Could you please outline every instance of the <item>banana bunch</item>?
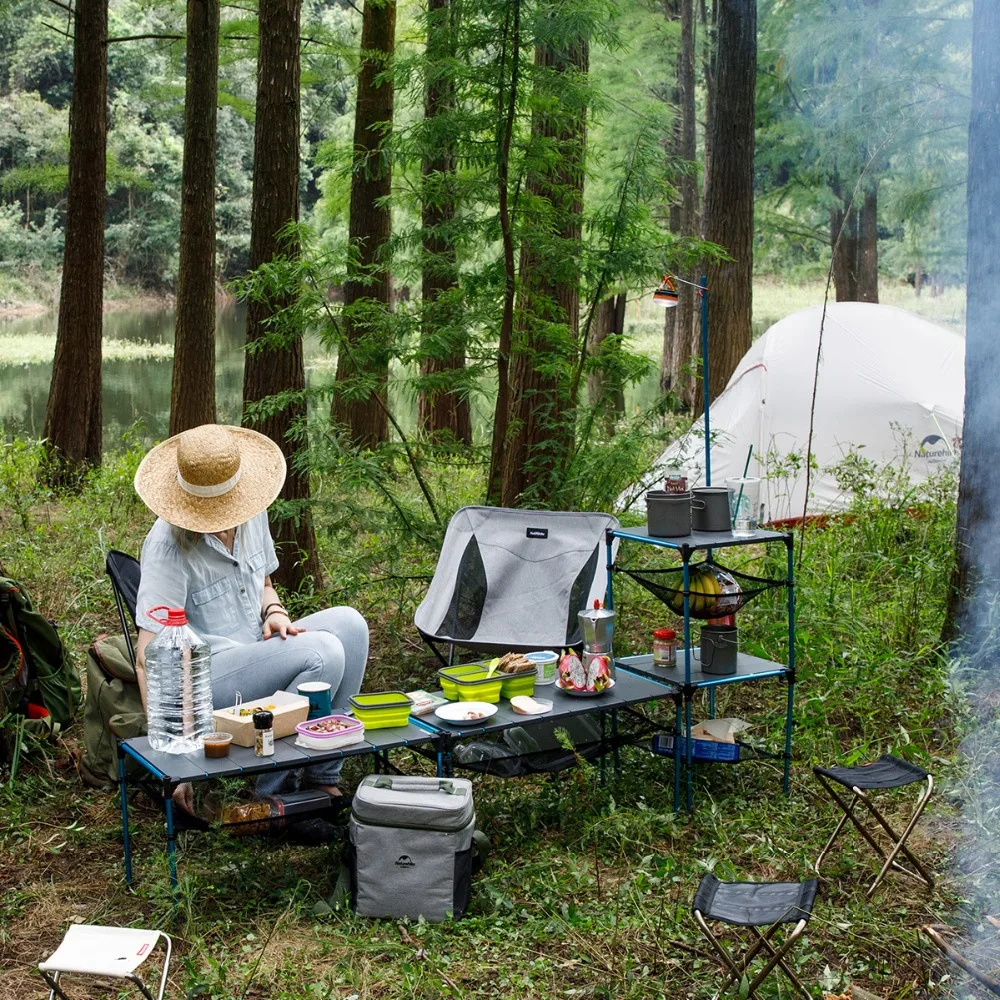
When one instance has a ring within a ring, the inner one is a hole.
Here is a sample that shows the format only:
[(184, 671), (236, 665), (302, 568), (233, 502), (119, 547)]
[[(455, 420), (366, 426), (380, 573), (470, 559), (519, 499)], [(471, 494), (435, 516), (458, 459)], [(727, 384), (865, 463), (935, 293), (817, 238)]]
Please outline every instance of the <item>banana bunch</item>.
[[(699, 617), (711, 616), (709, 613), (726, 593), (720, 576), (722, 572), (709, 563), (702, 563), (690, 567), (689, 583), (690, 597), (690, 612), (692, 616)], [(682, 591), (679, 589), (670, 595), (669, 606), (679, 615), (683, 615), (684, 599)]]

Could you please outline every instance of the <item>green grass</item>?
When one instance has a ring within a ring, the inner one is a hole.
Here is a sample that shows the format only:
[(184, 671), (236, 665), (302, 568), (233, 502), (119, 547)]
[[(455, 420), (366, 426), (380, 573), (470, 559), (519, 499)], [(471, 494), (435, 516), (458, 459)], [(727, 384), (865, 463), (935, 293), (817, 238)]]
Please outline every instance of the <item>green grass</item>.
[[(952, 558), (954, 483), (916, 492), (895, 474), (867, 472), (852, 517), (806, 534), (799, 586), (799, 676), (792, 795), (781, 797), (779, 769), (773, 763), (698, 769), (694, 814), (672, 813), (669, 763), (637, 749), (626, 752), (622, 777), (602, 787), (591, 765), (541, 780), (476, 779), (476, 811), (495, 848), (487, 871), (476, 880), (470, 918), (439, 926), (361, 920), (341, 911), (318, 920), (311, 911), (337, 880), (337, 851), (217, 835), (185, 837), (180, 857), (181, 893), (172, 907), (162, 849), (162, 817), (140, 796), (133, 805), (137, 883), (133, 894), (123, 884), (116, 796), (82, 788), (73, 765), (79, 736), (71, 729), (57, 745), (32, 745), (15, 787), (1, 789), (0, 998), (41, 995), (32, 965), (59, 941), (68, 920), (161, 926), (174, 933), (178, 949), (169, 996), (181, 996), (200, 983), (203, 998), (496, 998), (708, 998), (721, 981), (688, 912), (697, 881), (707, 869), (731, 879), (803, 878), (837, 816), (811, 779), (813, 763), (850, 762), (893, 751), (933, 769), (942, 788), (914, 842), (940, 878), (930, 894), (898, 877), (890, 878), (872, 903), (862, 893), (873, 872), (871, 855), (849, 836), (831, 859), (814, 919), (794, 964), (815, 995), (854, 982), (885, 998), (956, 996), (940, 964), (915, 934), (920, 923), (953, 916), (961, 900), (987, 899), (993, 886), (955, 866), (959, 847), (971, 832), (992, 826), (990, 810), (962, 821), (958, 803), (972, 791), (955, 757), (968, 725), (961, 700), (951, 691), (938, 640)], [(95, 634), (118, 630), (102, 563), (105, 546), (136, 551), (151, 521), (130, 487), (138, 454), (113, 455), (76, 498), (52, 496), (38, 484), (36, 449), (16, 442), (0, 452), (0, 517), (4, 570), (24, 583), (44, 610), (58, 619), (79, 659)], [(297, 610), (346, 600), (370, 620), (373, 641), (367, 688), (430, 685), (435, 666), (410, 624), (426, 584), (415, 577), (432, 573), (440, 532), (418, 516), (420, 499), (405, 492), (402, 508), (413, 528), (405, 534), (375, 497), (329, 473), (320, 483), (319, 538), (329, 588), (295, 600)], [(753, 721), (752, 737), (772, 745), (782, 732), (784, 689), (778, 683), (721, 690), (718, 711)], [(644, 591), (621, 587), (618, 653), (646, 651), (651, 630), (672, 617)], [(773, 658), (784, 656), (780, 592), (740, 613), (744, 649)], [(451, 510), (479, 499), (479, 475), (470, 467), (439, 465), (427, 470), (446, 519)], [(744, 549), (726, 555), (725, 563), (771, 575), (782, 573), (783, 554)], [(636, 564), (655, 558), (647, 550), (622, 548), (621, 560)], [(404, 768), (427, 768), (427, 762), (402, 752), (395, 761)], [(779, 977), (760, 996), (791, 996)], [(344, 778), (357, 781), (362, 767), (353, 763)]]

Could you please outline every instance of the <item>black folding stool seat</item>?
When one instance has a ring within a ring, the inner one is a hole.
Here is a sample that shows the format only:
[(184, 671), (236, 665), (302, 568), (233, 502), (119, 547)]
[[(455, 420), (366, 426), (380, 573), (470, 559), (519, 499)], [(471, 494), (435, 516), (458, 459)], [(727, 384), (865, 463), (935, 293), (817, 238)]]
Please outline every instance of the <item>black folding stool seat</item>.
[(136, 605), (141, 573), (140, 564), (134, 557), (116, 550), (110, 550), (106, 558), (106, 572), (110, 579), (122, 629), (133, 666), (136, 661), (130, 626), (126, 617), (126, 609), (132, 623), (132, 627), (136, 627)]
[[(799, 991), (807, 998), (812, 997), (785, 962), (786, 955), (803, 932), (811, 915), (817, 892), (817, 879), (812, 879), (799, 883), (725, 883), (708, 873), (701, 879), (692, 908), (695, 919), (730, 974), (721, 988), (720, 993), (749, 975), (750, 965), (763, 950), (770, 956), (760, 970), (749, 982), (747, 996), (752, 997), (773, 969), (779, 966)], [(734, 926), (751, 928), (756, 940), (742, 958), (733, 958), (708, 925), (708, 920), (719, 921)], [(796, 924), (777, 949), (772, 941), (779, 927), (790, 922)], [(767, 928), (762, 934), (760, 927)]]
[[(934, 884), (933, 877), (905, 845), (928, 802), (934, 787), (934, 778), (923, 768), (891, 755), (885, 755), (876, 761), (852, 767), (813, 768), (814, 773), (821, 785), (844, 813), (816, 861), (815, 868), (818, 874), (822, 862), (849, 819), (862, 837), (883, 861), (882, 868), (865, 894), (870, 897), (891, 868), (919, 881), (931, 889)], [(868, 792), (903, 787), (917, 782), (924, 783), (914, 809), (902, 833), (897, 833), (874, 804)], [(880, 830), (865, 825), (854, 811), (860, 802), (890, 840), (892, 845), (888, 851), (875, 839)], [(852, 790), (852, 799), (847, 803), (834, 786), (839, 785)], [(895, 859), (901, 854), (910, 862), (915, 870), (911, 870), (899, 864)]]

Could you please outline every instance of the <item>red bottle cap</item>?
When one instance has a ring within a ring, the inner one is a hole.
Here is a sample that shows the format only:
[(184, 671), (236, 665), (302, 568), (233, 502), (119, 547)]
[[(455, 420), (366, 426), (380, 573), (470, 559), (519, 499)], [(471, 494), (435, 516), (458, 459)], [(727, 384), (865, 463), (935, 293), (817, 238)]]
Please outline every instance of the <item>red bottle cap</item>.
[[(148, 612), (149, 617), (163, 625), (168, 626), (182, 626), (188, 624), (186, 613), (184, 608), (173, 608), (165, 606), (159, 606), (151, 609)], [(166, 611), (167, 613), (165, 618), (156, 615), (155, 612)]]
[(653, 634), (655, 639), (667, 640), (676, 638), (675, 630), (668, 628), (660, 628), (655, 630)]

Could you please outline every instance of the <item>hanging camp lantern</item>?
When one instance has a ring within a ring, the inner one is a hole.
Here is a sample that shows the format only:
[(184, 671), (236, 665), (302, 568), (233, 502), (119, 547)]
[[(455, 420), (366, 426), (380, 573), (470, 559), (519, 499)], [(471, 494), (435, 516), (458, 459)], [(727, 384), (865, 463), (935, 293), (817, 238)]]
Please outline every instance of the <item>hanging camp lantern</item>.
[(669, 308), (676, 307), (678, 303), (678, 293), (676, 285), (673, 278), (668, 275), (664, 275), (660, 286), (653, 292), (653, 302), (664, 308)]

